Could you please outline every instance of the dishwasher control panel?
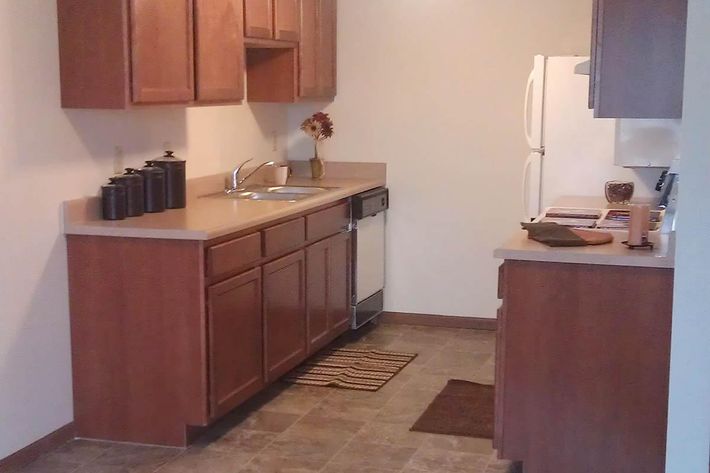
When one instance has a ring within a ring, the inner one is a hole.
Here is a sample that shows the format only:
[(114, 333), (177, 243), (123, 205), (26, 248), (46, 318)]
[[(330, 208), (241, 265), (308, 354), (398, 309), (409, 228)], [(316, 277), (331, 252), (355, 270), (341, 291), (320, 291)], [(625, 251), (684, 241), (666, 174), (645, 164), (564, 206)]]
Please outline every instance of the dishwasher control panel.
[(358, 220), (375, 215), (388, 209), (389, 207), (389, 193), (387, 188), (381, 187), (354, 196), (352, 199), (352, 213), (353, 219)]

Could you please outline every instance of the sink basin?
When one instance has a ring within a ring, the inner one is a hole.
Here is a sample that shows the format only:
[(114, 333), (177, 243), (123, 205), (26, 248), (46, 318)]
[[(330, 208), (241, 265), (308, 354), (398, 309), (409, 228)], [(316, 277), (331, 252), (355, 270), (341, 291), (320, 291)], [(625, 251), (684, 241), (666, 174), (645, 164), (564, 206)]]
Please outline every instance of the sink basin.
[(228, 194), (221, 193), (213, 195), (209, 197), (221, 197), (244, 200), (265, 201), (293, 201), (302, 200), (315, 195), (331, 190), (331, 188), (311, 186), (249, 186), (244, 189)]
[(304, 194), (309, 195), (318, 194), (330, 190), (330, 188), (323, 187), (309, 186), (289, 186), (283, 185), (285, 186), (260, 187), (256, 187), (252, 189), (256, 191), (280, 194)]

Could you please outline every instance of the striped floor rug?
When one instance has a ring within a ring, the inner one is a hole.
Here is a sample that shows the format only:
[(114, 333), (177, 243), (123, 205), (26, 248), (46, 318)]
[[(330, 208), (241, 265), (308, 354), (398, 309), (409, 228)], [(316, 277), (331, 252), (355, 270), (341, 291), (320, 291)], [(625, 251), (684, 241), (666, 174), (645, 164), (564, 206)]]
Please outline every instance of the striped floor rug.
[(369, 350), (339, 348), (327, 350), (316, 355), (294, 370), (285, 377), (284, 381), (295, 384), (333, 387), (347, 389), (369, 391), (377, 391), (383, 386), (417, 356), (416, 354)]

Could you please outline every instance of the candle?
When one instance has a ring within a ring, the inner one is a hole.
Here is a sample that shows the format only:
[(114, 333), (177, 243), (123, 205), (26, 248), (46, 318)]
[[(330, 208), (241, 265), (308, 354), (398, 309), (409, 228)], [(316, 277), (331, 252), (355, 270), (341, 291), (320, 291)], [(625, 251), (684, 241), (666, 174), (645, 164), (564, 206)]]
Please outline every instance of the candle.
[(630, 209), (630, 220), (629, 229), (628, 244), (634, 246), (639, 246), (644, 244), (647, 242), (650, 225), (650, 205), (632, 205)]

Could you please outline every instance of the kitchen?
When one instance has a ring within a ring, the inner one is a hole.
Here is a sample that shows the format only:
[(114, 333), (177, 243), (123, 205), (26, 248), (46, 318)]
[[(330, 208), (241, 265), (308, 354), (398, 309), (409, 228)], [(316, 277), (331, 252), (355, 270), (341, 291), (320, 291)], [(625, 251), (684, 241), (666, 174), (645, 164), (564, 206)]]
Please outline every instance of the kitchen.
[[(68, 295), (65, 244), (59, 215), (61, 203), (97, 193), (98, 186), (116, 170), (139, 165), (169, 149), (188, 162), (188, 179), (224, 173), (250, 157), (262, 161), (312, 158), (312, 144), (298, 128), (302, 120), (322, 109), (335, 119), (335, 136), (320, 149), (327, 161), (386, 162), (391, 207), (387, 214), (387, 309), (393, 312), (493, 318), (499, 305), (496, 296), (498, 262), (491, 255), (516, 229), (521, 218), (521, 169), (527, 148), (520, 124), (525, 82), (535, 54), (589, 56), (592, 2), (543, 1), (521, 6), (514, 2), (450, 2), (446, 8), (433, 8), (429, 2), (341, 2), (338, 6), (338, 91), (334, 104), (273, 105), (247, 101), (239, 107), (147, 107), (131, 111), (61, 110), (56, 14), (44, 1), (2, 2), (2, 79), (2, 141), (5, 202), (18, 202), (4, 208), (6, 225), (3, 282), (7, 329), (3, 331), (2, 406), (3, 432), (3, 458), (72, 421), (72, 403)], [(703, 167), (685, 173), (680, 191), (702, 196), (703, 186), (689, 188)], [(677, 261), (689, 261), (681, 252), (703, 248), (679, 237)], [(700, 336), (704, 322), (696, 319), (685, 335), (674, 328), (674, 336)], [(685, 379), (678, 384), (679, 417), (689, 401), (682, 395)], [(687, 457), (685, 442), (674, 450), (682, 463)], [(689, 384), (701, 393), (704, 385), (696, 375)], [(671, 417), (676, 430), (693, 423)], [(703, 213), (695, 212), (699, 219), (687, 225), (703, 225)], [(694, 356), (680, 364), (690, 370)], [(682, 337), (679, 346), (692, 347)]]

